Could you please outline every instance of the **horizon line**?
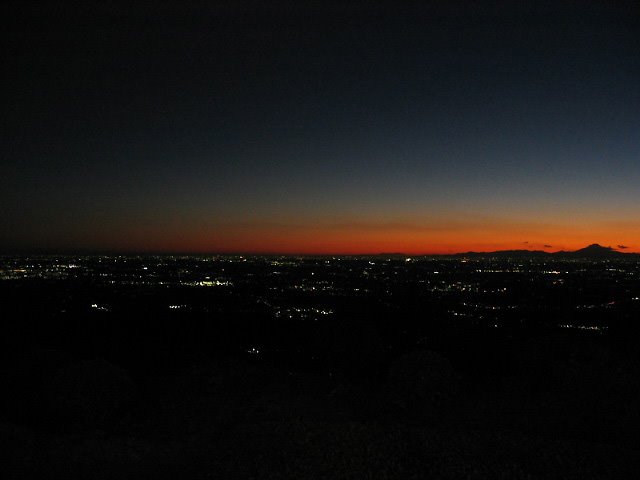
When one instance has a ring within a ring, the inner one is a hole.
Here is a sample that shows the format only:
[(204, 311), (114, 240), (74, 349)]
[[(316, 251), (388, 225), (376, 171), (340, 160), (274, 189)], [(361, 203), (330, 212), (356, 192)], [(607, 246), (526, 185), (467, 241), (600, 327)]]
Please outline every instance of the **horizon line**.
[(343, 253), (337, 252), (333, 253), (323, 252), (280, 252), (236, 251), (191, 251), (149, 250), (145, 251), (135, 250), (100, 249), (86, 249), (82, 248), (74, 249), (52, 248), (48, 249), (28, 248), (16, 248), (0, 249), (0, 256), (15, 255), (62, 255), (66, 256), (77, 255), (110, 255), (133, 256), (202, 256), (206, 255), (247, 256), (305, 256), (309, 257), (354, 256), (403, 256), (407, 257), (436, 256), (442, 257), (463, 255), (467, 254), (474, 255), (487, 255), (508, 252), (520, 252), (552, 254), (565, 253), (573, 253), (592, 246), (596, 246), (609, 251), (621, 254), (640, 254), (640, 252), (634, 251), (625, 252), (610, 246), (603, 246), (597, 243), (593, 243), (576, 250), (560, 250), (554, 251), (522, 249), (507, 249), (487, 251), (475, 251), (471, 250), (458, 252), (444, 253), (435, 253), (431, 252), (417, 253), (395, 252)]

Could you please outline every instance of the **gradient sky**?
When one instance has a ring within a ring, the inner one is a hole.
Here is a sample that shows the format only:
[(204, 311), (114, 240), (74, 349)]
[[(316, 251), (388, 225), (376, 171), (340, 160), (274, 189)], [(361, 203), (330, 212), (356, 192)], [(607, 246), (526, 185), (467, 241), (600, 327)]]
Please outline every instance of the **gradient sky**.
[(466, 2), (443, 2), (427, 8), (394, 2), (344, 7), (340, 3), (234, 2), (159, 2), (130, 5), (124, 2), (80, 3), (73, 9), (58, 1), (30, 7), (10, 2), (0, 14), (3, 29), (2, 158), (0, 169), (0, 250), (91, 250), (212, 252), (365, 253), (392, 252), (433, 253), (520, 248), (555, 250), (580, 248), (593, 242), (640, 252), (640, 12), (617, 2), (531, 2), (536, 7), (512, 6), (515, 2), (470, 8)]

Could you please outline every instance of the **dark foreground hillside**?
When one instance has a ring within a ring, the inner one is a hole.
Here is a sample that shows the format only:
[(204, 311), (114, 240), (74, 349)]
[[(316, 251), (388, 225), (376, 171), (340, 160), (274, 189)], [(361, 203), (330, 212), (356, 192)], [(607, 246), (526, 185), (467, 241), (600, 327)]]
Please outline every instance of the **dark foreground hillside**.
[(443, 354), (421, 348), (380, 362), (372, 369), (327, 372), (319, 368), (294, 368), (249, 357), (208, 359), (202, 355), (183, 360), (180, 367), (140, 375), (134, 366), (121, 366), (104, 359), (78, 358), (64, 351), (37, 349), (16, 356), (4, 368), (3, 420), (0, 429), (8, 478), (400, 478), (632, 478), (640, 467), (637, 372), (590, 339), (571, 340), (575, 351), (563, 357), (543, 352), (539, 339), (522, 347), (517, 367), (509, 374), (496, 375), (473, 368), (454, 366)]

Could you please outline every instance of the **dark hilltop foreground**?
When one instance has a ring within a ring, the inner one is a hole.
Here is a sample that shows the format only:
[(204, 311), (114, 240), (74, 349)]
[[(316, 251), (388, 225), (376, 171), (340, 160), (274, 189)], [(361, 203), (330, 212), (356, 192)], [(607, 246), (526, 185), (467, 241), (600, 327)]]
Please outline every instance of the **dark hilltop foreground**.
[(202, 478), (419, 479), (547, 479), (634, 478), (640, 470), (640, 353), (640, 260), (636, 256), (593, 245), (578, 252), (500, 252), (442, 257), (366, 256), (358, 257), (41, 255), (0, 257), (0, 304), (3, 330), (2, 397), (0, 428), (6, 478), (125, 479)]

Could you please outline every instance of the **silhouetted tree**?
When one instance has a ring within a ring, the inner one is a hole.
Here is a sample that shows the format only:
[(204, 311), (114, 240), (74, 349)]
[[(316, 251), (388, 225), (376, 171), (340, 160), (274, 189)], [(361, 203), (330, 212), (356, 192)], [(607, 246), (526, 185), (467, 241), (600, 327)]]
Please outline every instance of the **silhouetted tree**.
[(390, 399), (394, 405), (407, 410), (417, 409), (427, 411), (440, 407), (447, 401), (452, 399), (460, 390), (460, 377), (454, 369), (448, 359), (435, 352), (429, 351), (416, 351), (404, 355), (393, 361), (389, 368), (388, 375), (388, 384)]
[(97, 427), (103, 426), (119, 418), (131, 404), (135, 394), (133, 381), (124, 370), (102, 359), (84, 361), (61, 368), (54, 376), (51, 382), (51, 400), (54, 414), (59, 420), (68, 422), (72, 425), (78, 426)]

